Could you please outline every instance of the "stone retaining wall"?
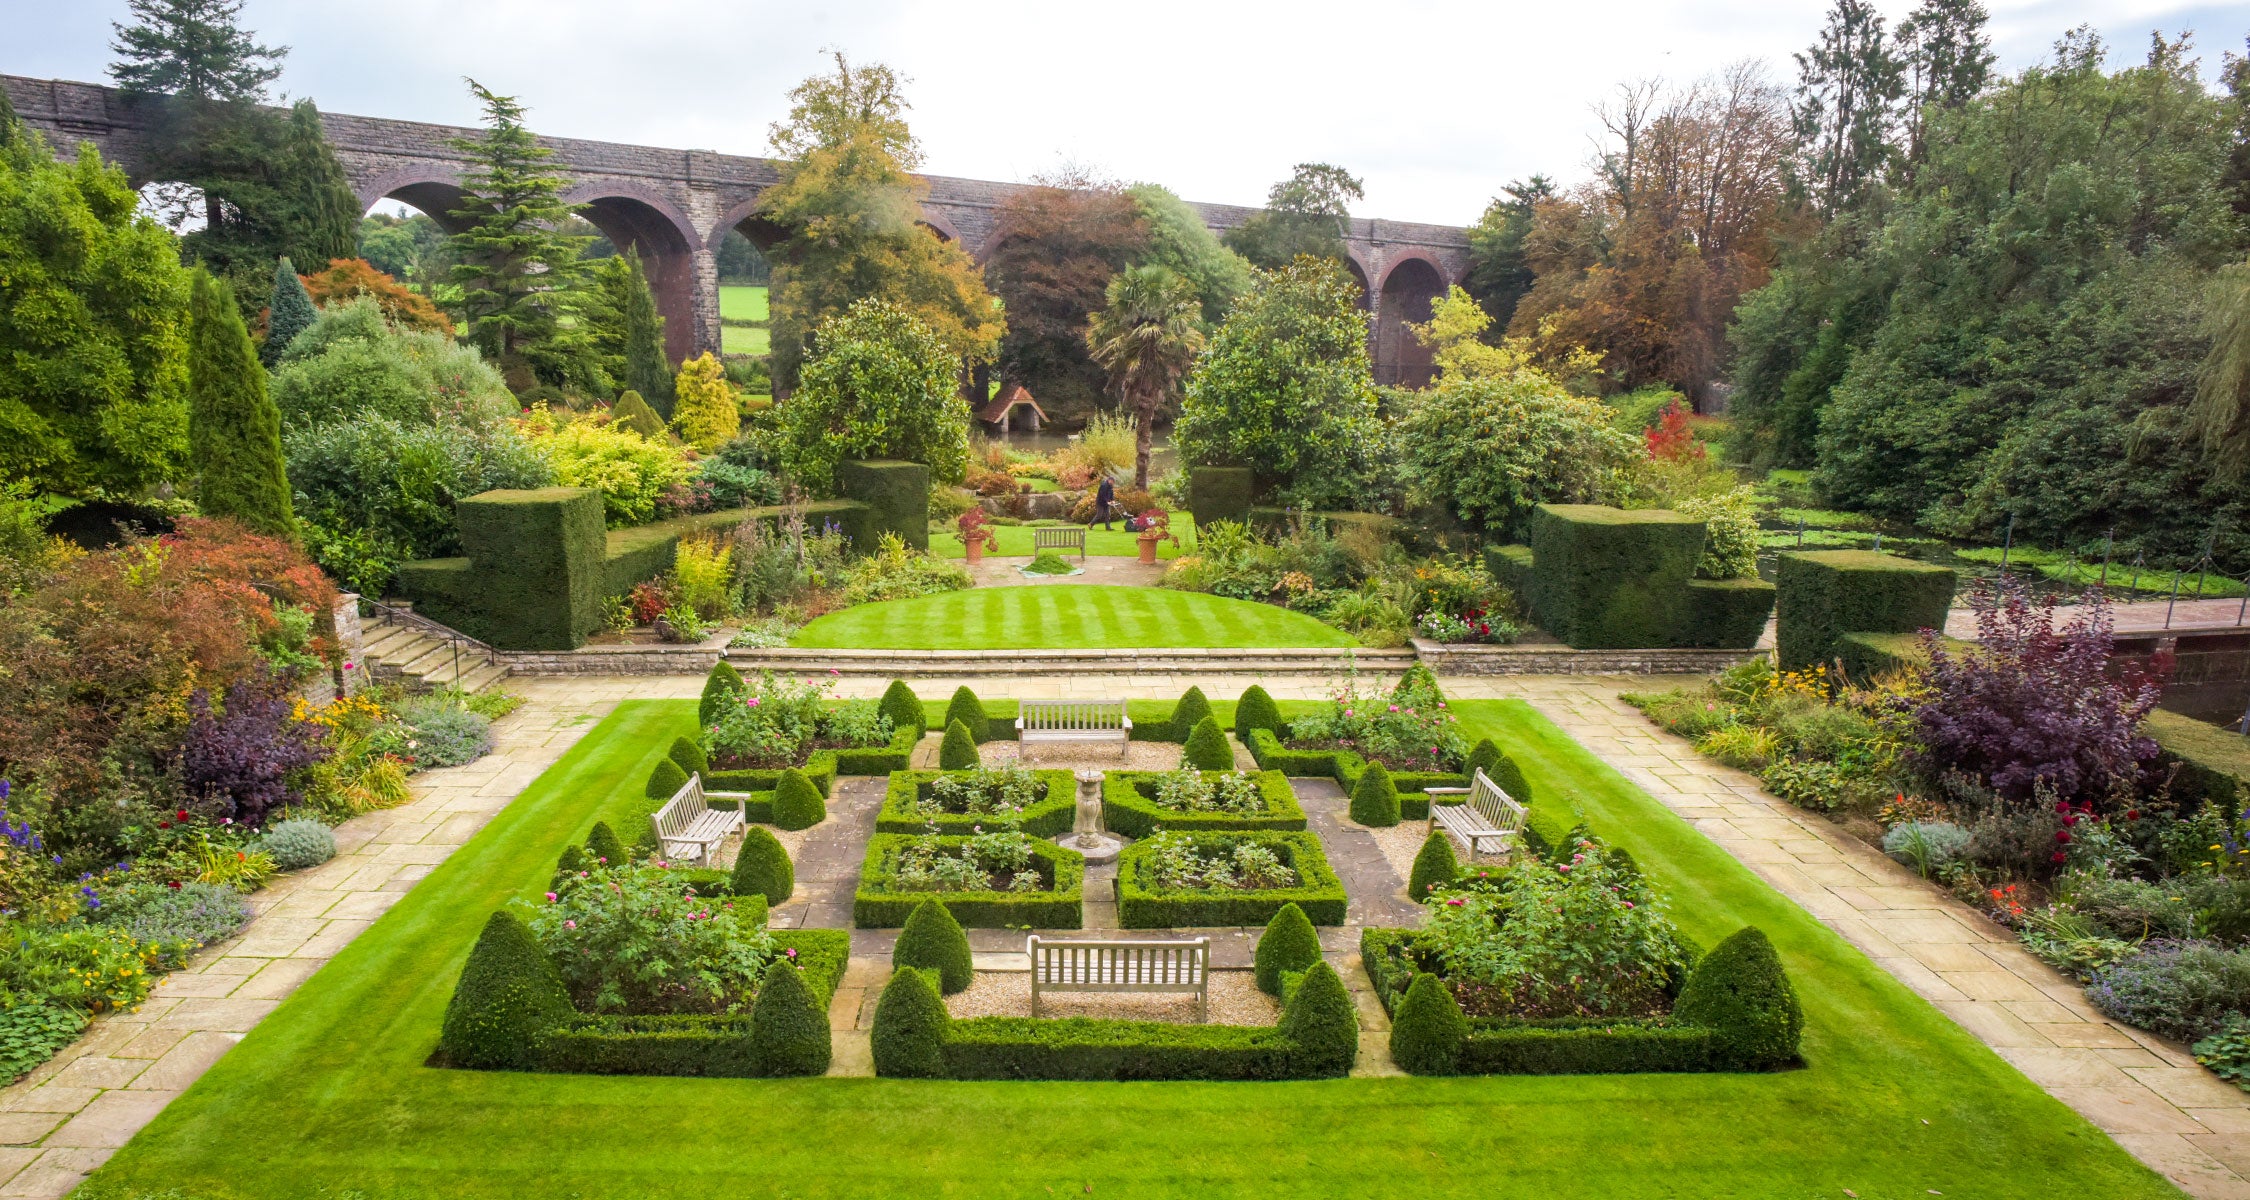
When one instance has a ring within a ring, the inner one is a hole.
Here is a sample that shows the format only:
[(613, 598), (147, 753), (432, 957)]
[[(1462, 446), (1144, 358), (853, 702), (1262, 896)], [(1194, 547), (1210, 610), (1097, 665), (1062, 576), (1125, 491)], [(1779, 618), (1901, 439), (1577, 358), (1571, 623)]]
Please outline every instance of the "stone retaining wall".
[(1684, 674), (1710, 674), (1770, 654), (1766, 650), (1704, 649), (1661, 649), (1579, 650), (1557, 645), (1504, 646), (1440, 644), (1417, 638), (1412, 643), (1418, 657), (1439, 675), (1569, 675), (1574, 676)]

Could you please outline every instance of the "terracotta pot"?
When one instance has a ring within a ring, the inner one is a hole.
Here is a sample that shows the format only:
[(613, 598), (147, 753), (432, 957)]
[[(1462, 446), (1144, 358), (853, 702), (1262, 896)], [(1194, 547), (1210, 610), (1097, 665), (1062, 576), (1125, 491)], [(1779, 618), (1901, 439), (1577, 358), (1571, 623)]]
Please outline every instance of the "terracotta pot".
[(988, 536), (976, 536), (964, 540), (966, 562), (972, 565), (982, 563)]
[(1139, 561), (1144, 564), (1153, 564), (1157, 562), (1157, 545), (1162, 540), (1164, 535), (1160, 533), (1143, 533), (1137, 537)]

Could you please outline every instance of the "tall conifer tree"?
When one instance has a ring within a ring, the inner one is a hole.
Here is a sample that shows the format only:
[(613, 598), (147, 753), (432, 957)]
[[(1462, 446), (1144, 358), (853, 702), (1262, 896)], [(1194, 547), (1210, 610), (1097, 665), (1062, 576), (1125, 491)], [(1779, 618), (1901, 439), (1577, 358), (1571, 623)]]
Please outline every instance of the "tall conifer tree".
[(277, 259), (274, 283), (270, 301), (266, 340), (260, 348), (259, 358), (267, 368), (275, 367), (291, 341), (313, 323), (317, 315), (311, 296), (295, 270), (291, 258)]
[(541, 145), (524, 124), (525, 108), (514, 98), (496, 94), (470, 79), (470, 89), (485, 107), (487, 130), (480, 137), (453, 139), (452, 146), (470, 158), (461, 204), (452, 214), (468, 225), (447, 240), (454, 260), (450, 278), (464, 290), (458, 307), (469, 337), (494, 360), (518, 392), (534, 385), (527, 353), (555, 335), (568, 292), (581, 273), (578, 254), (591, 239), (558, 232), (565, 219), (576, 210), (560, 198), (569, 181), (552, 162), (552, 151)]
[(284, 537), (294, 536), (294, 520), (281, 449), (279, 413), (267, 391), (267, 380), (227, 285), (198, 270), (190, 299), (189, 404), (191, 461), (200, 476), (198, 502), (205, 514), (232, 518), (257, 532)]
[(627, 251), (629, 281), (624, 295), (625, 359), (623, 387), (636, 392), (668, 422), (674, 416), (675, 400), (674, 377), (669, 367), (663, 343), (663, 318), (657, 311), (643, 264), (637, 252)]

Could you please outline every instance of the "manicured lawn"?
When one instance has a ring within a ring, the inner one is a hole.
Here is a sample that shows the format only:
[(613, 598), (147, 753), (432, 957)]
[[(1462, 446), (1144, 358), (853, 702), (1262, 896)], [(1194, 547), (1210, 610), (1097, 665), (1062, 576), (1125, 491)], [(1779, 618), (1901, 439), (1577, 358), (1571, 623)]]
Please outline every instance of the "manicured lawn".
[(766, 328), (725, 325), (721, 327), (722, 343), (722, 353), (732, 355), (738, 354), (763, 356), (770, 352), (770, 330)]
[(742, 285), (723, 285), (718, 288), (721, 319), (732, 320), (765, 321), (770, 319), (768, 302), (769, 290), (764, 286)]
[(534, 897), (565, 841), (640, 782), (669, 739), (693, 717), (693, 702), (630, 701), (623, 705), (497, 818), (276, 1011), (94, 1176), (80, 1197), (503, 1199), (593, 1197), (705, 1200), (708, 1196), (1129, 1197), (1844, 1197), (2159, 1197), (2177, 1192), (1679, 820), (1517, 702), (1459, 703), (1469, 733), (1502, 737), (1543, 797), (1566, 794), (1648, 870), (1691, 935), (1710, 941), (1749, 921), (1766, 928), (1789, 963), (1807, 1011), (1807, 1069), (1784, 1074), (1349, 1080), (1293, 1083), (1013, 1084), (830, 1079), (732, 1080), (519, 1075), (424, 1068), (459, 967), (489, 911), (511, 897)]
[[(1090, 556), (1135, 557), (1138, 553), (1137, 535), (1124, 530), (1122, 520), (1106, 531), (1096, 524), (1088, 529), (1087, 551)], [(990, 526), (997, 538), (987, 546), (986, 554), (994, 556), (1028, 556), (1034, 553), (1034, 526)], [(1178, 546), (1168, 541), (1158, 543), (1158, 557), (1164, 561), (1195, 552), (1196, 538), (1191, 518), (1183, 511), (1175, 516), (1174, 528), (1180, 539)], [(930, 554), (941, 558), (960, 559), (965, 557), (964, 547), (958, 537), (949, 532), (931, 534)]]
[(1312, 618), (1271, 605), (1157, 588), (1074, 584), (984, 588), (853, 607), (809, 622), (791, 641), (793, 646), (819, 648), (951, 649), (1173, 647), (1310, 647), (1354, 645), (1349, 636)]

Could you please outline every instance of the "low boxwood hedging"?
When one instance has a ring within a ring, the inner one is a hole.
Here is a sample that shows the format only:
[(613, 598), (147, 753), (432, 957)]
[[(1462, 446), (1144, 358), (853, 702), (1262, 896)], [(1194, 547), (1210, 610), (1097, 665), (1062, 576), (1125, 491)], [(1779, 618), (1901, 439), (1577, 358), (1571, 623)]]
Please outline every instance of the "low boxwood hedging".
[[(969, 835), (976, 826), (993, 824), (993, 816), (966, 814), (917, 815), (911, 807), (917, 799), (930, 796), (936, 780), (947, 775), (968, 775), (966, 771), (897, 770), (891, 773), (883, 805), (878, 813), (876, 832), (901, 834), (926, 833), (933, 824), (940, 834)], [(1051, 837), (1071, 831), (1075, 809), (1076, 782), (1071, 770), (1035, 770), (1034, 775), (1045, 786), (1044, 799), (1026, 808), (1020, 816), (1020, 830), (1031, 837)]]
[(1147, 837), (1159, 827), (1186, 832), (1266, 830), (1270, 831), (1298, 831), (1307, 828), (1305, 815), (1284, 775), (1278, 771), (1258, 771), (1251, 775), (1266, 802), (1268, 811), (1255, 814), (1177, 811), (1160, 806), (1154, 799), (1162, 772), (1114, 771), (1106, 773), (1103, 785), (1104, 820), (1109, 831), (1135, 839)]
[[(885, 746), (815, 750), (800, 769), (819, 788), (823, 796), (830, 795), (834, 780), (838, 775), (861, 776), (885, 775), (908, 768), (921, 731), (911, 725), (898, 728)], [(776, 787), (783, 768), (742, 770), (712, 770), (703, 777), (706, 791), (769, 793)]]
[(1159, 890), (1145, 878), (1145, 867), (1157, 843), (1145, 840), (1125, 849), (1119, 858), (1117, 883), (1120, 926), (1128, 929), (1266, 925), (1284, 905), (1295, 903), (1315, 925), (1342, 925), (1348, 901), (1345, 888), (1324, 857), (1317, 834), (1307, 832), (1238, 832), (1189, 835), (1199, 852), (1228, 851), (1245, 842), (1266, 846), (1299, 875), (1296, 887), (1253, 890)]
[[(1033, 843), (1033, 858), (1051, 883), (1050, 891), (1019, 893), (996, 891), (940, 892), (899, 890), (891, 883), (900, 851), (918, 837), (880, 832), (871, 838), (854, 901), (854, 925), (860, 928), (901, 928), (923, 900), (938, 899), (963, 927), (1062, 929), (1082, 928), (1084, 857), (1076, 851), (1040, 840)], [(951, 851), (969, 842), (967, 837), (941, 836), (940, 845)]]
[[(1349, 793), (1355, 789), (1367, 766), (1366, 759), (1349, 750), (1300, 750), (1285, 747), (1273, 731), (1254, 728), (1243, 742), (1261, 769), (1277, 771), (1288, 777), (1332, 778)], [(1427, 819), (1429, 800), (1424, 790), (1431, 787), (1467, 787), (1470, 781), (1466, 775), (1440, 772), (1393, 772), (1390, 778), (1399, 795), (1401, 820)]]

